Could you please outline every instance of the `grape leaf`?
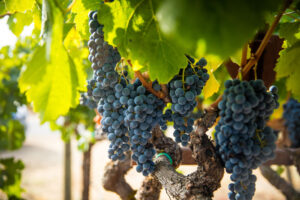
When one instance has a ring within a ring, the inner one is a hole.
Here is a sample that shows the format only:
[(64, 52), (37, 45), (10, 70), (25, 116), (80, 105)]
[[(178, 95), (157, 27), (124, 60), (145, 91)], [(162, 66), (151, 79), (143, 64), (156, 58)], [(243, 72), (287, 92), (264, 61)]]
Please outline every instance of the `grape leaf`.
[(79, 102), (79, 97), (80, 95), (78, 90), (85, 84), (84, 78), (83, 71), (74, 62), (67, 52), (63, 43), (63, 28), (64, 26), (63, 15), (59, 8), (55, 6), (54, 2), (46, 1), (47, 7), (48, 21), (45, 22), (45, 31), (46, 41), (45, 45), (37, 48), (31, 60), (28, 62), (26, 70), (22, 72), (19, 83), (21, 90), (26, 92), (27, 99), (31, 102), (33, 102), (34, 111), (39, 112), (41, 116), (42, 122), (54, 120), (58, 118), (59, 116), (67, 113), (70, 107), (75, 107)]
[(0, 0), (0, 15), (4, 14), (6, 11), (5, 6), (5, 2), (2, 0)]
[(21, 192), (23, 192), (23, 190), (21, 187), (21, 173), (24, 168), (24, 165), (22, 161), (18, 160), (14, 160), (14, 158), (2, 158), (4, 159), (0, 159), (0, 189), (4, 191), (7, 195), (9, 200), (10, 199), (16, 199), (14, 200), (22, 199), (21, 196)]
[(4, 125), (0, 125), (0, 150), (13, 150), (21, 148), (23, 143), (25, 139), (25, 134), (24, 127), (19, 121), (15, 120), (10, 120)]
[(295, 98), (300, 101), (300, 87), (299, 83), (300, 75), (300, 67), (299, 69), (300, 63), (300, 56), (299, 58), (300, 52), (300, 42), (296, 43), (290, 47), (280, 52), (280, 57), (276, 66), (275, 70), (277, 73), (277, 80), (278, 80), (284, 77), (287, 77), (286, 84), (287, 90), (290, 90)]
[(279, 29), (279, 33), (280, 37), (282, 37), (287, 40), (287, 41), (289, 45), (293, 45), (299, 38), (296, 37), (296, 34), (300, 32), (300, 22), (294, 22), (292, 23), (281, 23)]
[(216, 79), (213, 73), (209, 69), (208, 73), (210, 77), (209, 78), (203, 90), (203, 92), (205, 99), (210, 97), (211, 96), (215, 93), (217, 93), (220, 87), (220, 83)]
[(4, 0), (6, 7), (6, 9), (7, 11), (12, 13), (17, 12), (23, 12), (27, 10), (31, 10), (33, 8), (35, 1), (36, 0), (22, 0), (22, 2), (21, 2), (18, 0)]
[(96, 10), (99, 8), (99, 4), (100, 4), (99, 0), (76, 0), (75, 3), (72, 8), (72, 12), (76, 14), (74, 20), (74, 21), (76, 25), (76, 30), (81, 34), (82, 38), (88, 40), (89, 38), (89, 28), (88, 23), (89, 25), (89, 20), (88, 13), (91, 11)]
[(218, 0), (214, 1), (200, 0), (190, 0), (188, 3), (184, 0), (164, 0), (157, 13), (157, 17), (161, 28), (163, 32), (179, 44), (183, 48), (187, 48), (190, 52), (194, 52), (198, 48), (206, 49), (206, 53), (216, 54), (224, 58), (226, 58), (233, 54), (247, 42), (255, 33), (255, 31), (264, 25), (265, 18), (265, 14), (270, 11), (275, 11), (282, 2), (279, 0), (267, 0), (263, 1), (257, 0), (248, 1), (232, 0)]
[(221, 66), (222, 62), (222, 61), (219, 57), (212, 55), (207, 55), (206, 58), (208, 64), (206, 68), (207, 68), (208, 72), (208, 73), (210, 76), (210, 77), (205, 86), (203, 90), (204, 97), (207, 98), (211, 97), (213, 94), (218, 92), (220, 87), (220, 83), (219, 82), (215, 77), (213, 73), (215, 71)]
[(37, 3), (36, 3), (32, 11), (32, 15), (34, 26), (37, 31), (40, 31), (41, 27), (41, 9)]
[(110, 3), (102, 4), (100, 7), (98, 18), (99, 22), (104, 25), (104, 38), (110, 44), (117, 47), (122, 57), (124, 57), (132, 63), (135, 70), (143, 68), (148, 69), (150, 77), (153, 80), (157, 79), (160, 83), (166, 83), (175, 75), (179, 72), (179, 69), (186, 66), (187, 62), (184, 52), (162, 34), (155, 14), (160, 1), (150, 0), (121, 0)]
[(32, 17), (32, 13), (26, 12), (28, 13), (16, 13), (10, 16), (7, 22), (11, 31), (18, 37), (22, 32), (24, 28), (24, 26), (30, 25), (31, 24), (33, 19)]

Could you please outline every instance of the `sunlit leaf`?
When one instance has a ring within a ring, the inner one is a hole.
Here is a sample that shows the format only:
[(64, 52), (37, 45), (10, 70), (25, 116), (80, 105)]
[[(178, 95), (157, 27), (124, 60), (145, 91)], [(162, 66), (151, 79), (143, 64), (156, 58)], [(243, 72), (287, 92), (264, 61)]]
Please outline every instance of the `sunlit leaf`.
[(53, 2), (46, 2), (48, 6), (47, 9), (48, 19), (45, 23), (46, 29), (45, 27), (46, 45), (37, 48), (31, 60), (28, 64), (26, 69), (22, 74), (19, 82), (22, 91), (26, 91), (26, 95), (29, 101), (33, 103), (34, 111), (39, 112), (43, 122), (57, 119), (61, 115), (66, 114), (71, 107), (75, 107), (79, 102), (79, 89), (82, 88), (85, 83), (82, 69), (78, 68), (66, 50), (63, 44), (63, 28), (64, 26), (63, 15), (59, 8), (57, 8)]
[(20, 3), (20, 0), (4, 0), (6, 7), (6, 9), (7, 11), (12, 13), (17, 12), (23, 12), (27, 10), (31, 10), (33, 8), (35, 1), (36, 0), (22, 0)]
[(24, 28), (24, 26), (30, 25), (32, 22), (32, 13), (26, 12), (28, 13), (17, 13), (13, 15), (10, 16), (7, 23), (8, 23), (10, 29), (18, 38)]
[(75, 17), (74, 21), (76, 25), (76, 30), (82, 35), (83, 39), (84, 39), (88, 40), (89, 36), (89, 28), (88, 23), (89, 25), (89, 20), (88, 13), (91, 11), (96, 10), (99, 8), (100, 2), (99, 0), (76, 0), (75, 3), (72, 8), (72, 12), (76, 14)]
[(131, 61), (134, 66), (132, 67), (140, 69), (142, 66), (149, 71), (149, 75), (152, 80), (156, 79), (161, 82), (164, 83), (168, 82), (171, 78), (179, 72), (179, 69), (186, 66), (187, 61), (184, 55), (185, 52), (165, 37), (160, 30), (155, 14), (160, 1), (144, 0), (122, 0), (101, 5), (98, 16), (100, 24), (104, 25), (105, 40), (114, 46), (117, 47), (122, 56)]
[(300, 42), (297, 42), (292, 46), (282, 51), (281, 51), (277, 66), (276, 66), (275, 70), (277, 73), (277, 79), (279, 79), (283, 77), (287, 77), (286, 84), (287, 90), (290, 90), (295, 98), (299, 100), (300, 100), (300, 86), (299, 82), (300, 76), (300, 67), (299, 69), (300, 63), (300, 56), (299, 58), (300, 52)]

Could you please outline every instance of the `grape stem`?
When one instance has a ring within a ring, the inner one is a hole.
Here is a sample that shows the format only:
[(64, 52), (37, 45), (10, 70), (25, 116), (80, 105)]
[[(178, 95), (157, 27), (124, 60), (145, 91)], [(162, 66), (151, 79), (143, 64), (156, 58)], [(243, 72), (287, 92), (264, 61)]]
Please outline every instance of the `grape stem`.
[(292, 0), (288, 0), (284, 2), (286, 3), (285, 4), (278, 14), (275, 18), (272, 24), (269, 28), (257, 50), (251, 57), (247, 63), (243, 68), (242, 75), (243, 73), (243, 77), (248, 73), (252, 66), (256, 64), (258, 61), (268, 43), (275, 29), (279, 22), (285, 11), (290, 5), (292, 2)]
[[(144, 87), (150, 92), (157, 97), (161, 99), (163, 99), (167, 96), (164, 92), (160, 91), (157, 91), (152, 88), (152, 83), (151, 81), (149, 82), (146, 80), (140, 71), (134, 71), (136, 77), (139, 78), (139, 79)], [(133, 67), (131, 61), (129, 60), (127, 60), (128, 64), (132, 67)]]
[(248, 45), (248, 41), (244, 46), (242, 50), (241, 65), (242, 69), (247, 63), (247, 55)]
[(209, 107), (209, 108), (214, 109), (218, 109), (218, 103), (222, 100), (223, 96), (221, 95), (215, 100), (216, 101), (212, 103)]
[(70, 5), (69, 5), (65, 11), (65, 13), (69, 13), (74, 5), (76, 1), (77, 0), (73, 0)]
[(300, 193), (297, 191), (288, 183), (282, 178), (269, 166), (262, 165), (261, 167), (260, 165), (260, 170), (263, 176), (274, 186), (279, 190), (281, 191), (281, 193), (285, 195), (286, 199), (295, 200), (299, 199), (300, 197)]
[(0, 19), (6, 16), (9, 16), (15, 14), (13, 13), (7, 12), (9, 13), (7, 13), (0, 15)]

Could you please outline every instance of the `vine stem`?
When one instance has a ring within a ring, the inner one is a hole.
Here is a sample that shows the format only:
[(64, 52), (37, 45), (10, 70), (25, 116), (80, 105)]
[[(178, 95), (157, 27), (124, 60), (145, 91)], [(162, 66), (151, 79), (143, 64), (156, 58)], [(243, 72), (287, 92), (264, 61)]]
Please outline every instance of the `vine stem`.
[(218, 109), (218, 103), (222, 100), (223, 96), (221, 95), (215, 100), (216, 101), (212, 103), (209, 107), (211, 109)]
[(76, 1), (77, 0), (73, 0), (70, 5), (69, 5), (65, 11), (65, 13), (66, 13), (70, 12)]
[(165, 95), (163, 92), (154, 90), (152, 87), (152, 82), (147, 82), (145, 78), (143, 76), (140, 71), (135, 71), (135, 74), (139, 79), (142, 83), (142, 84), (146, 89), (159, 98), (162, 99), (166, 96)]
[[(157, 91), (152, 88), (152, 83), (151, 81), (149, 82), (146, 80), (140, 71), (134, 71), (136, 77), (140, 79), (139, 80), (143, 83), (142, 84), (146, 89), (157, 97), (161, 99), (164, 99), (167, 95), (163, 92), (161, 91)], [(129, 61), (131, 60), (127, 60), (128, 64), (132, 67), (133, 67), (131, 62)]]
[(248, 41), (244, 46), (242, 50), (241, 65), (242, 68), (246, 65), (247, 61), (247, 55), (248, 45)]
[(6, 16), (9, 16), (15, 13), (11, 13), (10, 12), (0, 15), (0, 19)]
[(250, 59), (246, 65), (244, 67), (242, 73), (244, 77), (247, 73), (248, 73), (252, 66), (256, 64), (258, 61), (263, 52), (271, 37), (275, 29), (279, 22), (285, 11), (289, 6), (292, 2), (292, 0), (287, 0), (285, 3), (285, 4), (278, 14), (275, 18), (272, 24), (269, 28), (267, 32), (257, 50), (254, 55), (252, 55)]

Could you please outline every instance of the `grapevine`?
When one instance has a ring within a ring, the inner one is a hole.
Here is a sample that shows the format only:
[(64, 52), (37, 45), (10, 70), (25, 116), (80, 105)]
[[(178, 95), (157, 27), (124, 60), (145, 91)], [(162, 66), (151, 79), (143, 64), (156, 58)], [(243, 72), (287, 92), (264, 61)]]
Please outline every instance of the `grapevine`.
[(179, 73), (168, 84), (168, 92), (171, 96), (172, 104), (171, 109), (164, 110), (166, 103), (161, 99), (163, 94), (161, 85), (155, 80), (150, 84), (145, 81), (141, 73), (137, 72), (138, 78), (135, 79), (134, 83), (130, 83), (130, 79), (117, 50), (104, 41), (103, 27), (97, 20), (97, 12), (91, 11), (89, 14), (90, 39), (88, 43), (90, 53), (89, 60), (92, 64), (91, 66), (94, 72), (92, 79), (88, 81), (88, 90), (86, 94), (82, 94), (80, 102), (87, 105), (91, 108), (97, 108), (97, 110), (102, 116), (101, 122), (102, 130), (107, 136), (111, 143), (108, 150), (109, 158), (114, 161), (125, 159), (125, 153), (131, 149), (132, 153), (132, 158), (137, 164), (136, 170), (146, 176), (154, 171), (154, 164), (152, 159), (156, 152), (150, 141), (152, 137), (151, 131), (155, 126), (159, 125), (161, 129), (166, 130), (168, 121), (173, 121), (175, 130), (174, 134), (176, 142), (180, 143), (185, 147), (188, 143), (190, 138), (189, 134), (193, 129), (194, 120), (189, 116), (192, 112), (197, 104), (195, 98), (201, 93), (204, 86), (209, 77), (207, 71), (204, 67), (207, 63), (204, 57), (195, 63), (194, 59), (188, 56), (189, 62), (186, 68), (181, 69)]

